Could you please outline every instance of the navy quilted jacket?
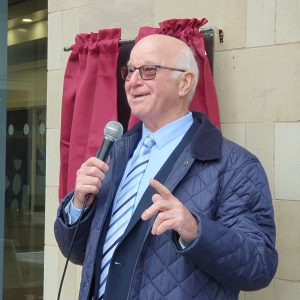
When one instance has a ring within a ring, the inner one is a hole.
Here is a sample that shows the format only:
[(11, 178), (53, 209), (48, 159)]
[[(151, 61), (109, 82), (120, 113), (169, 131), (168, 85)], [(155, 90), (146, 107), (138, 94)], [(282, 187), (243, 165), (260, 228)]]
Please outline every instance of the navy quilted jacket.
[[(127, 294), (105, 298), (109, 300), (154, 300), (158, 299), (179, 300), (197, 299), (202, 300), (211, 299), (238, 299), (239, 290), (255, 290), (267, 286), (274, 276), (277, 265), (277, 253), (275, 249), (275, 227), (273, 217), (272, 200), (265, 172), (257, 158), (246, 150), (222, 137), (220, 132), (201, 114), (194, 115), (194, 123), (189, 133), (193, 138), (185, 139), (176, 158), (168, 168), (168, 175), (164, 183), (173, 193), (193, 214), (199, 222), (199, 236), (190, 246), (183, 250), (178, 243), (178, 236), (170, 231), (160, 236), (152, 236), (150, 230), (153, 220), (149, 224), (139, 252), (134, 258), (134, 270), (130, 279)], [(71, 257), (72, 262), (83, 265), (82, 278), (79, 300), (91, 299), (91, 288), (95, 271), (94, 265), (96, 260), (99, 239), (103, 230), (103, 224), (112, 202), (126, 164), (140, 136), (141, 127), (139, 125), (125, 135), (113, 147), (110, 169), (101, 190), (98, 194), (94, 205), (86, 214), (79, 230)], [(63, 208), (73, 194), (71, 192), (60, 207), (55, 225), (55, 235), (62, 253), (66, 256), (74, 230), (74, 225), (68, 227)], [(117, 288), (117, 282), (111, 282), (111, 286)], [(130, 237), (130, 229), (124, 241)], [(152, 200), (141, 198), (146, 203)]]

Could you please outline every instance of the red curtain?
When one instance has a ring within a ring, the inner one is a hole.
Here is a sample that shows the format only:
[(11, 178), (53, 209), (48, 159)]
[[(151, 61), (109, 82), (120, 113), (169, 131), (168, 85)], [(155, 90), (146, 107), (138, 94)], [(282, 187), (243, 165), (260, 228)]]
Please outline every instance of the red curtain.
[(65, 195), (74, 188), (76, 172), (82, 163), (89, 157), (95, 155), (103, 139), (103, 130), (107, 122), (118, 119), (117, 112), (117, 79), (116, 74), (119, 49), (119, 42), (121, 35), (121, 31), (119, 28), (100, 30), (98, 33), (82, 34), (77, 35), (70, 55), (65, 74), (62, 104), (61, 132), (60, 147), (60, 156), (61, 162), (60, 166), (59, 199), (62, 200)]
[[(207, 23), (207, 19), (204, 18), (200, 20), (193, 18), (195, 19), (172, 19), (159, 23), (160, 28), (144, 27), (141, 28), (135, 42), (148, 35), (155, 34), (162, 34), (175, 37), (183, 41), (191, 47), (194, 51), (199, 70), (199, 79), (193, 99), (190, 105), (190, 111), (200, 111), (207, 115), (212, 123), (220, 129), (219, 112), (217, 98), (212, 75), (208, 59), (205, 52), (205, 48), (203, 36), (199, 30), (200, 27)], [(128, 128), (130, 128), (139, 121), (137, 118), (131, 115)]]

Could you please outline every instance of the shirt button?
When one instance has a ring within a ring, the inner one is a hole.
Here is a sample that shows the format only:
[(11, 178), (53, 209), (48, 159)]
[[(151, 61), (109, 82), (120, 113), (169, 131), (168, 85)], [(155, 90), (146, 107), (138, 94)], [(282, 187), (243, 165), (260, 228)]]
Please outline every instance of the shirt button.
[(185, 159), (184, 164), (186, 167), (189, 163), (189, 161), (187, 160), (186, 161)]

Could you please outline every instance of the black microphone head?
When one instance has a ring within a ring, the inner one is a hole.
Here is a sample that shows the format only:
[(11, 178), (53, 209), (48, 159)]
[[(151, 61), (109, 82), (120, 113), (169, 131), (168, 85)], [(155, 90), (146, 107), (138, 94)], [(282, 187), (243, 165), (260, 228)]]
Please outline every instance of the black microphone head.
[(122, 124), (116, 121), (112, 121), (108, 122), (104, 129), (104, 135), (105, 139), (108, 139), (114, 142), (120, 139), (123, 134), (123, 128)]

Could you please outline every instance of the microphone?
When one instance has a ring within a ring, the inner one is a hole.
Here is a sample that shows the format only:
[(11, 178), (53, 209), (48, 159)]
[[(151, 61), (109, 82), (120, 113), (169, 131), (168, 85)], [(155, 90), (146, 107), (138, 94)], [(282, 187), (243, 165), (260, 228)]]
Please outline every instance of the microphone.
[[(102, 144), (97, 153), (96, 157), (101, 160), (105, 162), (109, 155), (109, 154), (114, 143), (115, 142), (119, 140), (123, 134), (123, 128), (122, 124), (116, 121), (112, 121), (108, 122), (104, 129), (104, 138)], [(85, 200), (83, 208), (84, 210), (85, 208), (88, 200), (91, 194), (89, 193), (85, 195)]]
[(123, 134), (123, 128), (122, 124), (116, 121), (111, 121), (109, 122), (108, 122), (104, 129), (104, 138), (101, 146), (99, 150), (98, 149), (97, 158), (98, 158), (103, 161), (107, 161), (106, 160), (114, 143), (115, 142), (120, 139)]

